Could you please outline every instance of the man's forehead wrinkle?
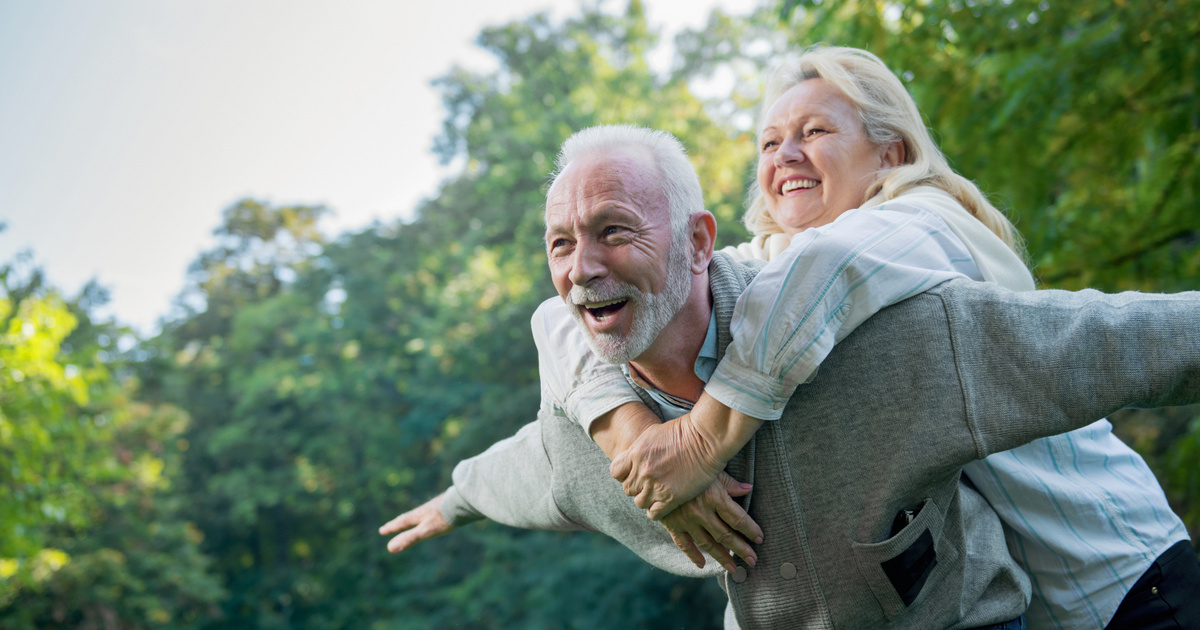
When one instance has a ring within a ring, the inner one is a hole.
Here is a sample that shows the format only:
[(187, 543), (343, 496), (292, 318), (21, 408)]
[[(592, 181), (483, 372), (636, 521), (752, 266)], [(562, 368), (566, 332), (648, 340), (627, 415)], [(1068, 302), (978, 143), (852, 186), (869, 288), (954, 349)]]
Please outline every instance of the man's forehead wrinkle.
[[(545, 216), (548, 234), (552, 229), (558, 232), (570, 231), (564, 224), (572, 224), (584, 217), (592, 221), (611, 216), (622, 208), (637, 211), (648, 219), (651, 213), (658, 209), (669, 212), (669, 206), (665, 192), (659, 182), (659, 171), (650, 152), (641, 147), (615, 147), (578, 156), (565, 166), (548, 190)], [(582, 211), (584, 216), (568, 217)], [(558, 225), (551, 227), (552, 218)]]
[(651, 152), (643, 147), (621, 147), (602, 154), (603, 168), (601, 176), (605, 183), (611, 184), (611, 189), (620, 191), (628, 200), (648, 211), (661, 208), (665, 210), (669, 208), (658, 167)]

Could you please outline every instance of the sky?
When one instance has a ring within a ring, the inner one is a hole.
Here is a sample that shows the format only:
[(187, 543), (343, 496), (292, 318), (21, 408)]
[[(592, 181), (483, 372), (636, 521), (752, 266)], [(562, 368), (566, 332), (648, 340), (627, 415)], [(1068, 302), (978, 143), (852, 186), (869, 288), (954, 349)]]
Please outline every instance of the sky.
[[(331, 234), (404, 217), (449, 174), (430, 152), (444, 113), (431, 81), (457, 64), (480, 72), (496, 66), (492, 58), (473, 44), (481, 28), (547, 10), (559, 18), (580, 12), (579, 0), (461, 0), (441, 2), (338, 0), (206, 0), (202, 2), (164, 2), (153, 0), (12, 0), (0, 3), (0, 224), (0, 265), (29, 250), (55, 286), (71, 297), (91, 278), (110, 289), (112, 301), (99, 315), (114, 318), (143, 334), (153, 334), (183, 285), (188, 264), (215, 243), (212, 235), (224, 209), (245, 196), (276, 203), (324, 203), (336, 213), (322, 226)], [(700, 27), (714, 6), (736, 15), (750, 12), (757, 0), (644, 0), (648, 19), (665, 37), (651, 59), (665, 64), (673, 34), (683, 27)], [(625, 0), (601, 0), (608, 13), (624, 10)]]

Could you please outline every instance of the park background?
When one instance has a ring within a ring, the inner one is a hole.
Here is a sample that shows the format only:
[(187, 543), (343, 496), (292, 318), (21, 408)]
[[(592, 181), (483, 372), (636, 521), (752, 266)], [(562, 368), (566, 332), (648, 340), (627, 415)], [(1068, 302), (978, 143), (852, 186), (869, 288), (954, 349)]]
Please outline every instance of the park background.
[[(613, 9), (587, 5), (567, 17), (540, 13), (483, 29), (477, 44), (497, 60), (496, 72), (450, 67), (436, 83), (446, 112), (433, 148), (450, 172), (406, 218), (330, 234), (320, 228), (321, 218), (337, 208), (248, 198), (231, 203), (157, 334), (144, 334), (105, 314), (106, 288), (95, 282), (69, 294), (57, 288), (30, 254), (0, 264), (0, 628), (504, 628), (718, 627), (724, 599), (713, 581), (685, 580), (654, 569), (611, 541), (595, 535), (521, 531), (479, 523), (396, 556), (387, 555), (378, 525), (446, 488), (453, 465), (531, 420), (538, 402), (536, 360), (527, 320), (538, 303), (552, 294), (541, 239), (541, 207), (556, 148), (574, 130), (598, 123), (634, 123), (671, 131), (688, 146), (725, 246), (747, 237), (738, 222), (755, 159), (753, 128), (765, 67), (787, 47), (821, 42), (866, 48), (880, 55), (909, 87), (953, 165), (1007, 211), (1026, 240), (1029, 260), (1043, 288), (1161, 291), (1200, 290), (1200, 5), (1196, 2), (969, 0), (907, 2), (782, 0), (740, 17), (714, 11), (703, 26), (678, 33), (667, 71), (646, 62), (659, 31), (637, 0)], [(1148, 460), (1195, 538), (1200, 528), (1200, 410), (1119, 412), (1113, 419), (1119, 433)]]

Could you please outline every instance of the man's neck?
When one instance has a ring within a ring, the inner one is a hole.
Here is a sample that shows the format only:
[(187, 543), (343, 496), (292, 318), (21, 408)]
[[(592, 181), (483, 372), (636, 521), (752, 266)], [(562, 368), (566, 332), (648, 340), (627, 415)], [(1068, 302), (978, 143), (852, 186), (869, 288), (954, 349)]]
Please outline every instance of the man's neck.
[(663, 392), (694, 402), (700, 397), (706, 383), (695, 374), (695, 363), (704, 343), (712, 314), (712, 297), (706, 275), (700, 300), (689, 299), (665, 328), (647, 351), (629, 363), (629, 367), (655, 388)]

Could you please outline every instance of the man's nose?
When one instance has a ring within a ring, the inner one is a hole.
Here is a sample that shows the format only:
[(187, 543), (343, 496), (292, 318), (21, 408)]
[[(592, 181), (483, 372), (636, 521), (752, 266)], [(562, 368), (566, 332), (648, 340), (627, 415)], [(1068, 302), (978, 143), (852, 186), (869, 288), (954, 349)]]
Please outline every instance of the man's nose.
[(574, 285), (585, 286), (593, 280), (604, 277), (607, 271), (604, 259), (603, 247), (597, 244), (590, 243), (585, 238), (576, 243), (569, 278)]

